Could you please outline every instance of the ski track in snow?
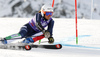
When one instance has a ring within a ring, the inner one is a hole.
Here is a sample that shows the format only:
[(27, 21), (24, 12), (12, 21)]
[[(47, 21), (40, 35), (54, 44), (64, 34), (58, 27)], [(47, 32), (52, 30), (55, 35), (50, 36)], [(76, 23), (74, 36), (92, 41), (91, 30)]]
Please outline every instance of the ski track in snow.
[[(47, 49), (41, 48), (33, 48), (33, 49), (29, 51), (21, 50), (14, 50), (4, 49), (0, 49), (0, 55), (1, 53), (0, 57), (41, 57), (39, 56), (44, 57), (99, 57), (100, 55), (100, 41), (99, 36), (100, 38), (99, 32), (100, 34), (100, 29), (99, 24), (100, 26), (100, 20), (88, 20), (78, 19), (78, 28), (79, 36), (78, 34), (79, 43), (80, 44), (76, 45), (75, 40), (75, 22), (74, 24), (75, 20), (73, 19), (66, 19), (62, 18), (58, 19), (54, 18), (55, 21), (54, 32), (55, 43), (53, 44), (55, 44), (59, 43), (63, 45), (63, 48), (58, 50)], [(0, 27), (1, 27), (0, 31), (1, 37), (4, 37), (18, 32), (20, 28), (21, 27), (31, 19), (33, 18), (0, 18), (0, 25), (1, 23)]]

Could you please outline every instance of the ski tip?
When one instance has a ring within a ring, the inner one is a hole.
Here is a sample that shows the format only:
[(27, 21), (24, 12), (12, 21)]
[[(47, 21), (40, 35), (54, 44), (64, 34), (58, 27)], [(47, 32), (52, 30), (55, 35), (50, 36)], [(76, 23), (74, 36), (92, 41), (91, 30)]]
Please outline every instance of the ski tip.
[(31, 46), (27, 45), (25, 45), (25, 49), (27, 50), (31, 50)]
[(63, 48), (62, 47), (62, 45), (60, 44), (56, 44), (56, 48), (59, 49)]

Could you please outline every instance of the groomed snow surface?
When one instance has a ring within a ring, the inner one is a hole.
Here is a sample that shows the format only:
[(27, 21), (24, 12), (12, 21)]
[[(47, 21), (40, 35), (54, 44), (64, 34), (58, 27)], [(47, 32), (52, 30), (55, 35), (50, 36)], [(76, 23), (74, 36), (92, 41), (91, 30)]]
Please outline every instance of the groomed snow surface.
[[(78, 19), (78, 45), (76, 45), (75, 34), (75, 19), (71, 19), (59, 18), (53, 18), (55, 22), (53, 33), (53, 37), (55, 38), (55, 42), (53, 43), (55, 44), (59, 43), (63, 45), (63, 48), (58, 50), (47, 49), (39, 48), (33, 48), (33, 49), (29, 51), (21, 50), (14, 50), (4, 49), (0, 49), (0, 57), (99, 57), (100, 55), (100, 20), (94, 20), (82, 19)], [(12, 34), (18, 33), (21, 27), (28, 22), (29, 22), (30, 19), (33, 19), (31, 18), (0, 18), (0, 36), (3, 37), (4, 37), (8, 36)], [(42, 42), (44, 40), (43, 38)], [(36, 42), (35, 44), (37, 44)], [(47, 42), (46, 44), (48, 44)]]

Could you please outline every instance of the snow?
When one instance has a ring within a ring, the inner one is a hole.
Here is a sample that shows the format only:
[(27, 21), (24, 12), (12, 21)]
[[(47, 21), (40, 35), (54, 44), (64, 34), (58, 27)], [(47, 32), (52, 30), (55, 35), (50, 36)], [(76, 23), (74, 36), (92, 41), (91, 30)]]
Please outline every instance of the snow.
[[(55, 22), (53, 33), (53, 36), (55, 39), (54, 45), (55, 44), (59, 43), (63, 45), (63, 48), (58, 50), (47, 49), (39, 48), (34, 48), (31, 50), (30, 51), (16, 50), (0, 49), (0, 57), (16, 57), (14, 56), (19, 57), (41, 57), (39, 56), (44, 57), (99, 57), (100, 55), (100, 37), (99, 39), (100, 35), (100, 20), (94, 20), (82, 19), (78, 19), (78, 37), (79, 41), (77, 46), (76, 44), (75, 35), (75, 19), (58, 18), (57, 18), (53, 18)], [(0, 18), (0, 33), (1, 37), (5, 37), (15, 33), (19, 32), (20, 28), (26, 23), (29, 22), (30, 19), (33, 19), (31, 18)], [(45, 40), (44, 38), (42, 41)]]

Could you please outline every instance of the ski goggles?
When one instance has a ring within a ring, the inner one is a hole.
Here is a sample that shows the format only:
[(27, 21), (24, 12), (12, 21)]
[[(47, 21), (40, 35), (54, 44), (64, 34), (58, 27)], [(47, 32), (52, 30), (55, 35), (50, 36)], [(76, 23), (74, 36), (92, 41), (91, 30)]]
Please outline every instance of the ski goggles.
[(53, 12), (46, 12), (45, 15), (48, 16), (50, 15), (51, 17), (53, 14)]
[(48, 15), (52, 16), (53, 14), (53, 12), (46, 12), (42, 10), (42, 11), (46, 16), (50, 16)]

